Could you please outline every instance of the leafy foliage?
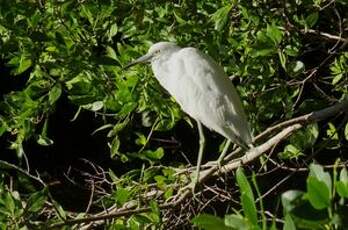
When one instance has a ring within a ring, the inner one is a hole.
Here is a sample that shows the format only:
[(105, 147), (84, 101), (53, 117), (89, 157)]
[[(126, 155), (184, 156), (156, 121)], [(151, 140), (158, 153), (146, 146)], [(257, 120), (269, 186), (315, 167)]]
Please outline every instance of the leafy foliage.
[[(166, 226), (166, 218), (155, 198), (170, 200), (189, 179), (183, 172), (188, 166), (177, 157), (194, 150), (195, 136), (189, 136), (186, 143), (176, 140), (176, 136), (186, 137), (187, 133), (178, 131), (178, 122), (187, 129), (192, 128), (190, 118), (182, 112), (176, 102), (159, 85), (148, 66), (136, 66), (125, 71), (122, 66), (145, 53), (152, 44), (159, 41), (172, 41), (184, 46), (196, 47), (212, 56), (232, 79), (242, 100), (255, 135), (276, 123), (323, 108), (348, 96), (347, 5), (345, 0), (329, 1), (322, 0), (272, 1), (243, 0), (223, 1), (158, 1), (122, 0), (64, 1), (0, 0), (0, 69), (5, 70), (1, 76), (0, 125), (1, 159), (15, 152), (19, 162), (26, 162), (26, 153), (33, 151), (29, 146), (35, 145), (49, 150), (56, 143), (54, 125), (57, 107), (64, 101), (76, 111), (70, 122), (82, 121), (81, 114), (90, 114), (101, 121), (92, 134), (105, 135), (103, 144), (109, 150), (111, 159), (117, 166), (106, 165), (101, 174), (99, 168), (88, 181), (100, 179), (91, 185), (94, 196), (87, 206), (94, 211), (115, 208), (150, 206), (150, 211), (113, 219), (105, 225), (113, 229), (156, 227)], [(278, 169), (294, 171), (305, 168), (313, 159), (323, 164), (331, 165), (339, 158), (346, 160), (348, 133), (348, 121), (339, 117), (306, 126), (275, 147), (273, 156), (260, 159), (261, 169), (253, 168), (252, 186), (241, 168), (236, 173), (240, 201), (232, 214), (220, 219), (208, 214), (197, 216), (192, 223), (207, 229), (219, 226), (223, 229), (275, 229), (281, 226), (285, 229), (344, 226), (345, 200), (348, 195), (347, 170), (343, 167), (338, 176), (330, 174), (317, 164), (311, 164), (308, 178), (298, 177), (305, 185), (306, 192), (290, 190), (273, 199), (281, 201), (284, 211), (283, 215), (272, 209), (273, 216), (271, 221), (264, 216), (265, 208), (260, 193), (264, 187), (256, 185), (257, 174), (264, 170), (266, 174)], [(55, 186), (39, 187), (20, 176), (7, 173), (11, 169), (5, 168), (0, 181), (0, 227), (12, 226), (16, 229), (36, 227), (47, 221), (49, 225), (71, 218), (85, 217), (85, 212), (70, 213), (51, 193)], [(40, 172), (45, 181), (51, 181), (53, 176), (46, 172)], [(210, 134), (208, 144), (221, 141)], [(162, 192), (157, 197), (147, 195), (157, 189)], [(6, 84), (7, 81), (21, 81), (25, 84)], [(282, 218), (283, 223), (276, 223), (277, 218)], [(168, 143), (178, 143), (174, 147)]]
[(47, 198), (47, 191), (43, 190), (32, 193), (28, 197), (24, 198), (20, 195), (18, 191), (11, 191), (2, 183), (0, 186), (0, 229), (21, 229), (27, 227), (33, 227), (36, 225), (35, 223), (39, 218), (42, 212), (46, 202)]
[[(307, 179), (307, 192), (303, 192), (298, 190), (290, 190), (282, 194), (281, 199), (284, 212), (284, 224), (283, 229), (331, 229), (335, 228), (342, 229), (346, 226), (346, 218), (347, 212), (346, 203), (343, 199), (347, 196), (342, 190), (346, 188), (347, 171), (345, 167), (341, 169), (339, 178), (332, 177), (329, 173), (325, 172), (321, 165), (311, 164), (310, 169), (310, 173)], [(237, 182), (240, 188), (242, 209), (244, 212), (244, 216), (238, 212), (234, 214), (226, 215), (224, 219), (210, 215), (204, 214), (200, 214), (191, 221), (204, 229), (213, 229), (212, 225), (218, 226), (222, 229), (277, 229), (273, 218), (269, 227), (259, 225), (259, 221), (264, 223), (267, 221), (264, 216), (258, 218), (262, 220), (256, 219), (258, 215), (255, 205), (255, 201), (251, 187), (243, 171), (239, 168), (237, 171)], [(334, 205), (335, 202), (333, 197), (336, 192), (341, 200), (339, 206)], [(245, 196), (250, 197), (250, 202), (246, 202)], [(336, 188), (333, 187), (332, 180), (335, 180)], [(263, 208), (259, 208), (260, 212), (264, 212)], [(263, 198), (259, 197), (260, 203)]]

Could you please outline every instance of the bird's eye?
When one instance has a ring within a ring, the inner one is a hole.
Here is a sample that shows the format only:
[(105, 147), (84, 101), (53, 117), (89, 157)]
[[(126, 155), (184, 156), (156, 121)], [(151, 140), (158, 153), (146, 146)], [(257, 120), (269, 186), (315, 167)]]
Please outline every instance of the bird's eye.
[(156, 54), (159, 54), (160, 52), (160, 50), (155, 51)]

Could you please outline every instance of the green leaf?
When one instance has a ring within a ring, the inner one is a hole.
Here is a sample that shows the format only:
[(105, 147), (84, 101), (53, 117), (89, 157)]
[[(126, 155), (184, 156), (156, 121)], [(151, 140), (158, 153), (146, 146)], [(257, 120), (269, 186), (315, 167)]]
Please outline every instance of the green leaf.
[(344, 74), (340, 73), (341, 74), (336, 74), (332, 80), (332, 84), (335, 85), (339, 82), (341, 82), (339, 81), (343, 78)]
[(273, 49), (275, 48), (264, 48), (260, 49), (257, 49), (252, 52), (252, 57), (265, 56), (269, 56), (273, 54), (275, 50)]
[(177, 22), (181, 25), (183, 25), (187, 23), (187, 21), (183, 19), (174, 11), (173, 13), (175, 17), (176, 21)]
[(291, 159), (295, 158), (296, 159), (301, 156), (303, 155), (303, 150), (309, 148), (313, 147), (319, 135), (319, 128), (317, 123), (313, 123), (313, 124), (308, 125), (303, 129), (296, 131), (290, 138), (290, 142), (291, 144), (286, 146), (284, 149), (283, 153), (280, 153), (279, 156), (284, 159)]
[(127, 117), (127, 118), (114, 125), (114, 127), (107, 135), (107, 137), (112, 137), (116, 135), (127, 126), (130, 121), (129, 117)]
[[(6, 132), (8, 128), (6, 124), (4, 123), (0, 123), (0, 136), (1, 136)], [(1, 119), (0, 121), (2, 122)]]
[(164, 195), (163, 195), (165, 200), (166, 200), (173, 196), (174, 189), (170, 187), (168, 188), (169, 187), (165, 188), (165, 190)]
[(306, 24), (309, 27), (307, 28), (312, 28), (317, 22), (319, 17), (319, 13), (317, 12), (315, 12), (307, 16), (305, 20)]
[(312, 163), (309, 168), (310, 168), (310, 176), (314, 177), (315, 178), (320, 181), (323, 181), (325, 184), (328, 190), (331, 194), (332, 184), (331, 177), (329, 173), (324, 171), (323, 167), (320, 165)]
[(307, 178), (307, 197), (313, 207), (320, 210), (329, 207), (330, 203), (330, 190), (329, 190), (324, 182), (317, 179), (317, 178), (311, 176)]
[(239, 188), (240, 188), (241, 198), (242, 205), (245, 216), (253, 225), (257, 226), (257, 212), (255, 204), (254, 196), (250, 185), (244, 173), (242, 168), (238, 168), (236, 174), (236, 178)]
[(91, 135), (97, 134), (96, 133), (104, 130), (107, 129), (113, 128), (115, 126), (112, 124), (107, 124), (100, 126), (100, 127), (93, 131)]
[(133, 102), (129, 102), (123, 105), (122, 109), (119, 111), (118, 115), (120, 116), (127, 115), (137, 108), (137, 104), (138, 105), (136, 102), (132, 101)]
[(266, 33), (269, 38), (273, 41), (275, 45), (277, 45), (281, 42), (283, 37), (283, 33), (277, 26), (271, 25), (267, 25)]
[(327, 132), (326, 132), (328, 137), (333, 140), (337, 140), (339, 139), (338, 134), (338, 133), (335, 126), (330, 122), (328, 123), (329, 127), (327, 130)]
[(118, 136), (115, 136), (112, 141), (111, 144), (111, 148), (110, 146), (111, 152), (111, 158), (113, 158), (117, 155), (119, 155), (119, 151), (120, 145), (121, 144)]
[(115, 173), (110, 169), (108, 170), (108, 174), (111, 179), (113, 183), (115, 183), (119, 182), (119, 179)]
[(239, 188), (240, 186), (241, 193), (245, 193), (248, 196), (253, 200), (254, 200), (254, 196), (250, 185), (244, 173), (244, 169), (239, 167), (236, 172), (236, 178)]
[(231, 11), (233, 5), (231, 4), (229, 4), (219, 9), (213, 14), (211, 18), (214, 21), (215, 25), (214, 26), (215, 30), (221, 31), (225, 26), (228, 20), (228, 16), (230, 11)]
[(306, 128), (306, 133), (307, 143), (310, 143), (310, 146), (313, 146), (317, 139), (319, 135), (319, 128), (317, 123), (315, 123), (308, 125)]
[(114, 25), (113, 23), (109, 29), (108, 38), (110, 41), (118, 32), (118, 27), (116, 23), (114, 23)]
[(15, 211), (16, 206), (14, 198), (11, 194), (11, 193), (6, 191), (6, 192), (3, 196), (1, 202), (4, 206), (8, 212), (8, 213), (13, 214)]
[(160, 160), (164, 155), (164, 151), (162, 147), (160, 147), (155, 150), (156, 151), (148, 150), (144, 151), (144, 153), (146, 157), (147, 158), (151, 160)]
[(339, 194), (341, 197), (348, 198), (348, 176), (347, 169), (345, 168), (343, 168), (340, 173), (339, 181), (336, 183), (338, 195)]
[(147, 137), (144, 135), (140, 133), (136, 133), (138, 137), (136, 140), (136, 144), (141, 146), (145, 146), (147, 143)]
[(287, 211), (285, 212), (291, 212), (296, 206), (297, 200), (299, 200), (303, 198), (304, 192), (296, 190), (289, 190), (285, 192), (281, 195), (281, 200), (283, 208)]
[[(133, 223), (134, 225), (135, 226), (130, 228), (130, 229), (134, 229), (138, 230), (140, 225), (141, 226), (147, 224), (152, 223), (152, 221), (150, 217), (149, 219), (149, 214), (137, 214), (130, 218), (129, 222), (131, 223), (131, 227)], [(124, 229), (124, 225), (123, 228), (119, 228), (123, 230)]]
[(16, 67), (13, 73), (16, 75), (18, 75), (22, 73), (27, 70), (27, 69), (31, 67), (32, 63), (31, 59), (27, 57), (24, 54), (19, 57), (17, 56), (11, 59), (8, 63), (10, 66), (14, 66)]
[(86, 5), (83, 5), (85, 4), (81, 5), (81, 13), (80, 11), (81, 16), (86, 17), (91, 25), (93, 25), (94, 20), (93, 15), (93, 14), (88, 7), (87, 3)]
[(285, 215), (291, 215), (292, 219), (296, 224), (299, 229), (319, 229), (322, 224), (328, 223), (329, 219), (328, 213), (326, 209), (322, 210), (315, 209), (311, 204), (306, 197), (308, 195), (301, 191), (294, 190), (290, 190), (284, 193), (283, 192), (281, 199), (283, 207), (285, 211)]
[(150, 203), (150, 207), (152, 212), (148, 215), (150, 216), (152, 222), (155, 223), (160, 223), (161, 219), (160, 218), (160, 213), (161, 215), (160, 209), (157, 202), (153, 200), (151, 200)]
[(55, 84), (49, 92), (49, 101), (50, 105), (52, 105), (58, 100), (61, 95), (62, 91), (61, 84), (57, 83), (58, 84)]
[(131, 193), (126, 189), (121, 187), (117, 187), (117, 189), (115, 193), (115, 196), (114, 197), (116, 202), (121, 206), (129, 200)]
[(117, 55), (115, 51), (112, 47), (108, 46), (107, 45), (106, 50), (107, 56), (118, 61), (119, 61), (117, 57)]
[(215, 229), (224, 230), (233, 230), (225, 225), (224, 220), (223, 220), (220, 218), (212, 215), (206, 214), (200, 214), (192, 219), (192, 223), (197, 226), (206, 230), (217, 230)]
[(100, 110), (104, 107), (104, 105), (103, 101), (95, 101), (95, 102), (80, 106), (83, 108), (87, 110), (94, 111), (94, 112)]
[(331, 196), (332, 183), (330, 174), (324, 171), (323, 167), (319, 165), (315, 164), (311, 164), (309, 168), (310, 168), (310, 173), (307, 179), (307, 197), (313, 207), (320, 210), (329, 207), (331, 200), (332, 194)]
[(278, 52), (279, 59), (281, 64), (284, 69), (285, 70), (286, 70), (286, 66), (287, 58), (285, 54), (280, 49)]
[(304, 72), (305, 68), (304, 63), (300, 61), (296, 60), (298, 61), (293, 61), (288, 64), (287, 68), (289, 75), (293, 76), (291, 77), (296, 77), (300, 74)]
[(47, 199), (46, 190), (44, 190), (31, 194), (28, 200), (25, 208), (30, 212), (39, 212), (43, 208), (45, 203)]
[(250, 229), (249, 226), (248, 222), (243, 218), (243, 216), (233, 214), (231, 215), (226, 215), (224, 219), (225, 225), (232, 228), (233, 229), (243, 230), (247, 230)]
[(344, 134), (345, 136), (345, 138), (348, 142), (348, 121), (345, 126)]
[(300, 150), (295, 146), (291, 144), (287, 145), (286, 145), (283, 152), (281, 153), (279, 153), (279, 157), (283, 159), (295, 159), (299, 158), (299, 157), (304, 155), (301, 150)]
[(52, 200), (52, 203), (60, 219), (65, 220), (66, 220), (66, 213), (60, 204), (54, 200)]
[(37, 141), (38, 144), (44, 146), (49, 146), (53, 144), (54, 142), (54, 141), (46, 136), (40, 135), (39, 134)]
[(287, 55), (294, 57), (298, 56), (299, 52), (299, 48), (293, 45), (286, 45), (284, 51)]
[(288, 213), (285, 217), (285, 222), (283, 228), (283, 230), (296, 230), (296, 228), (295, 224), (293, 220), (289, 214)]

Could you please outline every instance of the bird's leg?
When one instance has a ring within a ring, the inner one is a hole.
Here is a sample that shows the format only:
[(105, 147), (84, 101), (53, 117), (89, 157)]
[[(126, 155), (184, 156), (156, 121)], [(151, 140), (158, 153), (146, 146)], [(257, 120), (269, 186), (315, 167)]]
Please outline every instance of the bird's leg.
[(222, 152), (217, 161), (217, 163), (220, 170), (224, 159), (224, 158), (226, 155), (231, 144), (231, 141), (228, 139), (224, 147)]
[(204, 153), (205, 139), (202, 126), (200, 122), (198, 120), (197, 123), (199, 134), (199, 149), (198, 153), (197, 166), (195, 175), (193, 183), (193, 191), (194, 193), (194, 189), (199, 180), (200, 169), (202, 161), (203, 153)]

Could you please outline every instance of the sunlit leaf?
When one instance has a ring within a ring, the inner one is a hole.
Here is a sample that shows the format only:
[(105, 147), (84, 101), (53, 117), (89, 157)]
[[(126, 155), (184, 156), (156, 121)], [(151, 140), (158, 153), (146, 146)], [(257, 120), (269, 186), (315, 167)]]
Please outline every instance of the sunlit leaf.
[(246, 217), (253, 225), (257, 225), (257, 212), (255, 204), (254, 196), (250, 185), (244, 173), (242, 168), (238, 168), (236, 174), (236, 179), (238, 184), (240, 188), (242, 205), (244, 213)]
[(116, 192), (114, 197), (116, 202), (120, 205), (122, 205), (126, 202), (127, 202), (131, 195), (130, 191), (124, 188), (120, 187), (118, 187), (117, 189), (116, 187)]
[(54, 142), (53, 140), (45, 136), (39, 135), (39, 139), (38, 137), (37, 142), (39, 145), (46, 146), (52, 145)]
[(212, 215), (206, 214), (200, 214), (192, 219), (192, 223), (197, 226), (205, 229), (206, 230), (214, 230), (218, 229), (225, 230), (230, 230), (232, 229), (226, 226), (225, 225), (224, 220), (218, 217)]
[(287, 145), (286, 145), (283, 152), (279, 154), (280, 157), (284, 159), (291, 159), (295, 158), (295, 159), (303, 155), (304, 155), (301, 150), (300, 150), (295, 146), (291, 144)]
[(312, 28), (317, 22), (319, 17), (319, 13), (317, 12), (315, 12), (307, 16), (305, 20), (307, 25), (308, 25), (309, 28)]
[(102, 101), (96, 101), (94, 102), (89, 104), (83, 105), (81, 107), (88, 110), (95, 111), (101, 110), (103, 108), (104, 104)]
[(47, 199), (46, 191), (44, 190), (31, 194), (31, 195), (28, 200), (25, 208), (30, 212), (37, 212), (41, 210), (44, 206), (45, 203)]
[(332, 185), (331, 178), (329, 174), (330, 173), (325, 172), (321, 166), (315, 164), (311, 164), (310, 167), (310, 174), (308, 178), (307, 179), (307, 197), (312, 205), (317, 209), (322, 209), (326, 208), (330, 205), (331, 199), (331, 193)]
[(296, 230), (296, 228), (295, 224), (290, 215), (286, 215), (285, 217), (285, 221), (284, 225), (283, 230)]
[(249, 229), (249, 225), (245, 219), (241, 216), (233, 214), (231, 215), (226, 215), (224, 219), (225, 225), (232, 228), (233, 229), (243, 230), (247, 230)]
[(219, 9), (213, 14), (211, 18), (214, 22), (215, 24), (214, 28), (219, 31), (221, 31), (224, 27), (226, 24), (228, 20), (228, 15), (230, 11), (231, 10), (233, 5), (231, 4), (229, 4)]
[(52, 88), (49, 93), (49, 101), (52, 106), (57, 100), (58, 100), (62, 93), (62, 89), (60, 84), (55, 84)]
[(273, 41), (275, 45), (277, 45), (282, 41), (283, 33), (277, 26), (273, 25), (267, 25), (267, 28), (266, 33), (269, 38)]
[(339, 180), (336, 184), (338, 193), (341, 197), (348, 198), (348, 173), (346, 168), (343, 168), (340, 173)]
[(330, 121), (328, 124), (329, 126), (326, 132), (328, 137), (333, 140), (338, 140), (338, 133), (335, 126)]

